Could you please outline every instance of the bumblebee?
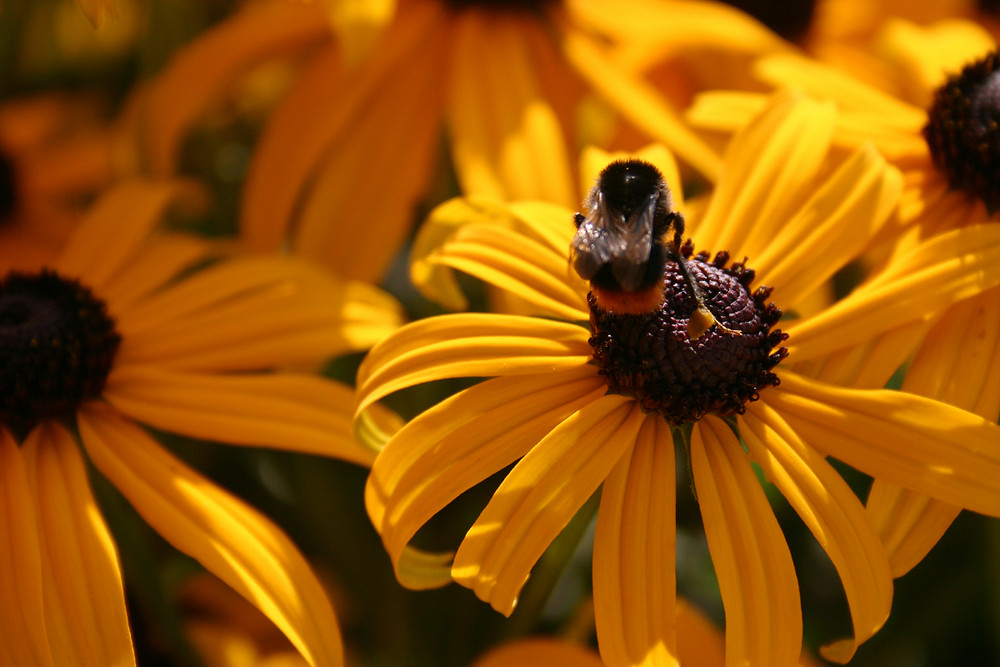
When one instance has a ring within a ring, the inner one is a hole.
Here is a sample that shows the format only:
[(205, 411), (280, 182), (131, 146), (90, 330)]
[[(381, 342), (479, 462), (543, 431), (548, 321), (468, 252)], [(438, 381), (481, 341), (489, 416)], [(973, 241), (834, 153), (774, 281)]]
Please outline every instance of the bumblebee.
[(588, 214), (575, 214), (576, 233), (571, 243), (571, 263), (576, 272), (590, 283), (592, 293), (599, 306), (608, 312), (636, 314), (655, 312), (664, 300), (664, 269), (668, 261), (675, 262), (684, 279), (689, 293), (697, 306), (688, 323), (689, 338), (697, 339), (715, 323), (723, 332), (738, 333), (725, 327), (715, 319), (705, 305), (703, 295), (680, 250), (685, 227), (684, 215), (673, 210), (670, 191), (658, 169), (644, 160), (626, 159), (610, 163), (602, 172), (584, 203)]

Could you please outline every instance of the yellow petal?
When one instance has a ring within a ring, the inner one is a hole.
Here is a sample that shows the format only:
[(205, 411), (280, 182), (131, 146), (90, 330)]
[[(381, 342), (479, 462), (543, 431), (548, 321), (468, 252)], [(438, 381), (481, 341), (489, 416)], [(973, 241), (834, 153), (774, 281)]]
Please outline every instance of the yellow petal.
[[(417, 96), (412, 88), (437, 73), (443, 40), (439, 35), (447, 16), (437, 3), (407, 3), (381, 36), (370, 57), (351, 70), (340, 68), (339, 51), (333, 43), (313, 56), (270, 117), (251, 162), (241, 204), (240, 233), (251, 250), (274, 251), (283, 247), (290, 235), (297, 250), (316, 257), (345, 259), (342, 276), (378, 277), (395, 248), (391, 235), (404, 232), (416, 198), (426, 181), (428, 165), (433, 149), (429, 124), (441, 117), (437, 83)], [(413, 130), (417, 133), (403, 140), (387, 141), (375, 134), (380, 128), (373, 122), (393, 111), (399, 112), (400, 97), (386, 92), (404, 88), (408, 94), (407, 124), (392, 123), (381, 132)], [(372, 244), (368, 236), (371, 226), (358, 221), (374, 221), (391, 232), (382, 243)], [(321, 169), (326, 188), (310, 188)], [(362, 127), (361, 136), (375, 140), (360, 144), (355, 125)], [(369, 150), (377, 150), (373, 165), (367, 164)], [(296, 215), (305, 198), (306, 207), (302, 221)], [(372, 213), (393, 215), (384, 221)], [(342, 244), (336, 237), (341, 231), (345, 235)], [(390, 178), (380, 168), (388, 165)], [(322, 234), (323, 242), (310, 242)], [(294, 228), (301, 223), (301, 237)], [(337, 174), (346, 179), (336, 183)]]
[(49, 636), (56, 664), (76, 664), (97, 667), (135, 664), (125, 604), (125, 597), (116, 548), (90, 488), (85, 465), (73, 436), (61, 426), (49, 424), (34, 430), (24, 443), (25, 461), (36, 503), (45, 586), (44, 597)]
[(840, 388), (808, 379), (786, 370), (781, 376), (781, 385), (768, 390), (767, 401), (805, 442), (825, 455), (834, 457), (869, 475), (984, 514), (1000, 517), (1000, 452), (996, 446), (1000, 439), (1000, 426), (952, 406), (905, 392)]
[[(1000, 348), (996, 345), (1000, 334), (1000, 287), (994, 289), (952, 307), (931, 330), (911, 366), (904, 381), (903, 389), (969, 410), (994, 423), (1000, 415)], [(876, 479), (869, 494), (867, 507), (878, 526), (891, 559), (894, 576), (901, 576), (921, 561), (960, 512), (960, 508)]]
[[(48, 574), (47, 568), (43, 568), (34, 497), (29, 487), (28, 476), (20, 447), (6, 429), (0, 429), (0, 516), (0, 571), (0, 623), (4, 629), (0, 634), (0, 656), (5, 664), (47, 667), (55, 665), (50, 650), (43, 599), (43, 573)], [(53, 582), (45, 581), (44, 586), (51, 587)]]
[(536, 561), (603, 481), (613, 466), (633, 444), (644, 415), (632, 399), (608, 394), (588, 404), (557, 426), (515, 465), (469, 531), (456, 553), (452, 573), (456, 581), (473, 589), (477, 595), (506, 616), (514, 610), (519, 593)]
[(642, 665), (672, 666), (678, 664), (674, 631), (676, 579), (675, 456), (670, 428), (658, 415), (646, 416), (632, 451), (621, 458), (604, 483), (594, 542), (593, 571), (594, 607), (599, 647), (604, 663), (609, 666)]
[(937, 236), (889, 265), (887, 269), (817, 316), (782, 327), (789, 335), (788, 348), (792, 357), (799, 361), (812, 358), (868, 340), (889, 329), (911, 322), (917, 322), (942, 310), (950, 304), (975, 295), (1000, 283), (1000, 225), (984, 224), (953, 231)]
[(738, 420), (741, 434), (754, 461), (758, 463), (770, 482), (774, 483), (809, 528), (840, 574), (852, 616), (854, 639), (842, 644), (842, 653), (827, 657), (845, 663), (852, 657), (856, 647), (869, 638), (883, 625), (891, 609), (893, 588), (888, 559), (873, 525), (856, 495), (823, 456), (807, 446), (779, 415), (764, 400), (751, 405), (749, 410)]
[(396, 0), (343, 0), (325, 3), (339, 44), (343, 50), (345, 59), (350, 66), (355, 66), (371, 53), (380, 33), (393, 18), (397, 10)]
[(401, 320), (400, 309), (392, 297), (372, 286), (356, 282), (342, 283), (315, 266), (289, 258), (271, 257), (244, 257), (221, 263), (193, 275), (149, 297), (120, 315), (118, 326), (124, 340), (119, 357), (119, 364), (158, 364), (194, 370), (221, 370), (253, 369), (284, 364), (313, 363), (344, 352), (364, 349), (394, 330)]
[(283, 373), (256, 375), (206, 375), (173, 371), (154, 367), (130, 367), (113, 369), (104, 391), (104, 399), (130, 417), (161, 430), (219, 442), (269, 447), (333, 457), (368, 467), (375, 455), (353, 439), (352, 428), (354, 395), (350, 387), (318, 377)]
[(462, 391), (421, 414), (407, 424), (387, 443), (374, 464), (365, 491), (366, 506), (371, 519), (400, 575), (400, 560), (404, 548), (423, 525), (462, 493), (523, 456), (557, 425), (575, 411), (603, 395), (607, 388), (590, 366), (578, 369), (526, 377), (518, 376), (493, 379)]
[[(328, 266), (339, 276), (378, 283), (403, 245), (411, 229), (414, 211), (426, 194), (439, 146), (447, 50), (453, 45), (447, 40), (429, 34), (423, 43), (401, 57), (403, 61), (381, 75), (378, 87), (370, 90), (326, 148), (314, 168), (316, 173), (300, 184), (303, 194), (297, 218), (292, 222), (293, 252)], [(328, 88), (336, 95), (332, 107), (352, 103), (346, 99), (351, 86), (362, 87), (358, 81), (330, 81), (330, 73), (314, 67), (291, 94), (304, 90), (307, 98), (299, 101), (310, 106), (311, 112), (332, 115), (329, 109), (317, 108), (316, 87)], [(292, 127), (298, 134), (294, 143), (284, 146), (285, 154), (300, 149), (301, 144), (317, 139), (302, 125)], [(290, 159), (285, 157), (280, 165), (264, 165), (262, 156), (254, 161), (264, 172), (279, 169)], [(247, 224), (254, 224), (260, 219), (247, 210)], [(401, 104), (406, 104), (406, 113), (400, 113)], [(266, 182), (265, 187), (276, 187), (274, 182)]]
[(159, 223), (167, 207), (183, 198), (193, 202), (196, 191), (190, 186), (178, 181), (168, 182), (157, 182), (132, 179), (123, 182), (106, 191), (88, 211), (69, 240), (55, 267), (61, 274), (81, 278), (90, 289), (101, 289), (126, 262), (130, 260), (142, 242), (146, 240), (152, 228)]
[(585, 294), (568, 280), (569, 266), (566, 252), (557, 253), (528, 237), (511, 230), (480, 224), (462, 226), (451, 240), (423, 259), (430, 265), (442, 265), (465, 272), (512, 294), (535, 306), (536, 314), (571, 320), (586, 320), (589, 316)]
[(741, 91), (708, 91), (697, 93), (690, 107), (685, 111), (685, 118), (696, 127), (718, 132), (733, 133), (744, 127), (754, 118), (761, 113), (768, 103), (768, 96), (761, 93)]
[(337, 620), (317, 578), (291, 541), (267, 518), (200, 475), (164, 450), (146, 433), (102, 404), (92, 403), (81, 409), (78, 418), (81, 436), (94, 465), (125, 495), (142, 517), (170, 543), (199, 562), (259, 608), (279, 627), (313, 667), (343, 664), (342, 646)]
[(726, 665), (794, 665), (801, 650), (802, 626), (798, 585), (788, 546), (762, 488), (736, 437), (725, 423), (712, 416), (697, 423), (693, 429), (690, 449), (692, 470), (710, 553), (718, 579), (726, 615)]
[(720, 161), (714, 151), (688, 127), (653, 86), (616, 65), (592, 38), (569, 30), (563, 37), (563, 49), (567, 58), (577, 71), (604, 100), (630, 122), (653, 139), (664, 143), (679, 157), (711, 180), (716, 180), (720, 171)]
[(573, 207), (579, 199), (571, 172), (566, 141), (555, 112), (545, 98), (538, 79), (538, 64), (532, 49), (533, 38), (545, 39), (542, 26), (531, 16), (468, 12), (456, 18), (454, 52), (463, 55), (453, 63), (449, 117), (454, 163), (463, 192), (499, 199), (538, 199)]
[(809, 195), (815, 190), (815, 179), (825, 159), (833, 135), (835, 112), (834, 106), (782, 92), (772, 96), (765, 110), (745, 129), (734, 136), (725, 153), (725, 169), (703, 218), (696, 226), (694, 237), (700, 247), (719, 250), (726, 249), (740, 256), (746, 255), (752, 260), (763, 252)]
[(224, 98), (230, 85), (237, 76), (254, 65), (275, 57), (304, 50), (328, 36), (330, 30), (327, 18), (317, 3), (266, 2), (253, 4), (224, 21), (178, 52), (164, 71), (154, 82), (143, 107), (147, 117), (144, 129), (144, 140), (153, 174), (167, 176), (176, 173), (184, 136), (189, 129), (211, 106)]
[(407, 325), (372, 349), (358, 370), (358, 413), (382, 397), (406, 387), (443, 378), (538, 374), (587, 365), (592, 355), (588, 342), (589, 332), (580, 326), (523, 316), (483, 314), (455, 314), (428, 318)]
[(757, 270), (760, 282), (773, 287), (780, 302), (790, 307), (824, 283), (837, 270), (859, 255), (887, 220), (897, 203), (902, 190), (902, 178), (897, 169), (887, 166), (884, 159), (868, 144), (858, 149), (809, 199), (780, 232), (768, 240), (766, 247), (753, 259), (752, 266)]

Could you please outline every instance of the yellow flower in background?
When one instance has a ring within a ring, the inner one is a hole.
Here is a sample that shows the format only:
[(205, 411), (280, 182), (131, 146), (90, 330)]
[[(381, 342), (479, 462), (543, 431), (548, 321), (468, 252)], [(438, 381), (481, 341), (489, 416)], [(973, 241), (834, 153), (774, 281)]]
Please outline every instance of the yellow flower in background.
[[(999, 113), (995, 93), (1000, 65), (993, 38), (981, 27), (969, 21), (946, 21), (923, 27), (897, 20), (886, 23), (878, 41), (883, 64), (894, 73), (893, 97), (827, 65), (791, 55), (761, 59), (758, 72), (769, 84), (801, 87), (815, 97), (833, 100), (839, 109), (835, 140), (845, 148), (872, 140), (902, 171), (906, 183), (899, 215), (902, 226), (893, 226), (883, 240), (892, 242), (888, 252), (897, 256), (909, 253), (927, 238), (946, 231), (990, 221), (995, 226), (999, 187), (1000, 135), (988, 119)], [(1000, 306), (1000, 288), (994, 288), (948, 309), (935, 324), (929, 321), (897, 328), (869, 341), (866, 350), (879, 350), (877, 367), (855, 363), (866, 351), (845, 349), (816, 365), (813, 373), (828, 380), (860, 387), (880, 387), (916, 352), (904, 383), (904, 389), (970, 410), (992, 422), (1000, 415), (1000, 380), (994, 370), (1000, 358), (1000, 324), (994, 316)], [(902, 576), (923, 559), (962, 509), (876, 478), (867, 503), (888, 549), (894, 576)], [(706, 93), (689, 113), (694, 123), (722, 129), (746, 123), (754, 108), (766, 102), (762, 94)]]
[(484, 3), (435, 0), (388, 2), (331, 2), (328, 16), (319, 4), (261, 3), (247, 7), (185, 48), (148, 90), (142, 142), (152, 171), (160, 175), (176, 173), (182, 137), (208, 107), (226, 97), (237, 77), (257, 64), (280, 58), (295, 60), (293, 79), (278, 101), (253, 152), (241, 207), (240, 232), (251, 249), (275, 249), (289, 244), (295, 253), (322, 261), (346, 276), (377, 281), (408, 233), (416, 206), (425, 199), (444, 127), (459, 184), (464, 192), (506, 198), (540, 197), (569, 206), (580, 199), (570, 163), (580, 104), (585, 95), (596, 95), (644, 133), (668, 143), (691, 166), (711, 177), (718, 168), (718, 158), (677, 116), (667, 101), (651, 86), (617, 65), (608, 45), (640, 25), (657, 39), (689, 44), (695, 40), (722, 48), (757, 50), (773, 45), (775, 38), (746, 16), (717, 4), (645, 0), (627, 4), (592, 1)]
[(103, 188), (112, 178), (112, 130), (101, 118), (100, 104), (88, 97), (59, 94), (8, 100), (0, 104), (0, 265), (6, 269), (38, 266), (52, 260), (83, 211), (82, 202)]
[[(690, 465), (726, 613), (727, 653), (733, 664), (792, 664), (799, 654), (802, 622), (795, 574), (786, 544), (750, 462), (757, 464), (803, 519), (838, 569), (850, 606), (855, 636), (826, 649), (828, 658), (844, 661), (881, 626), (889, 612), (892, 588), (889, 563), (861, 503), (825, 458), (834, 457), (864, 472), (986, 514), (1000, 514), (998, 426), (959, 409), (904, 392), (845, 388), (810, 377), (810, 364), (836, 350), (852, 348), (896, 326), (924, 319), (958, 299), (997, 284), (1000, 231), (988, 225), (954, 232), (917, 249), (848, 297), (816, 315), (784, 322), (789, 358), (774, 368), (784, 354), (769, 293), (786, 313), (864, 249), (889, 216), (901, 191), (900, 177), (869, 147), (861, 147), (832, 171), (826, 161), (836, 118), (831, 105), (780, 95), (729, 145), (722, 177), (702, 214), (688, 226), (696, 248), (718, 250), (689, 259), (714, 320), (743, 334), (712, 327), (693, 347), (686, 323), (693, 306), (679, 280), (664, 274), (688, 313), (670, 312), (670, 300), (648, 321), (601, 315), (587, 299), (586, 285), (568, 276), (572, 212), (553, 204), (452, 201), (435, 210), (416, 244), (414, 279), (445, 302), (455, 294), (447, 272), (458, 268), (533, 304), (541, 317), (482, 314), (444, 315), (410, 324), (375, 347), (359, 369), (358, 425), (373, 440), (364, 412), (380, 398), (409, 386), (450, 377), (491, 377), (425, 411), (388, 439), (372, 468), (366, 493), (367, 508), (403, 583), (414, 588), (444, 585), (450, 576), (508, 615), (534, 563), (584, 502), (603, 486), (594, 549), (594, 592), (599, 644), (606, 664), (672, 663), (677, 643), (669, 620), (674, 612), (674, 438), (680, 431), (669, 423), (690, 425)], [(453, 556), (417, 553), (406, 546), (422, 525), (466, 490), (512, 463), (512, 468)], [(678, 210), (686, 210), (673, 165), (660, 158)]]
[(117, 0), (77, 0), (77, 3), (95, 29), (101, 27), (105, 20), (109, 18), (113, 18), (117, 16)]
[(230, 444), (268, 447), (331, 456), (367, 466), (371, 458), (350, 436), (352, 389), (312, 375), (281, 369), (318, 363), (338, 353), (363, 349), (398, 326), (400, 319), (392, 298), (367, 285), (335, 281), (322, 270), (285, 257), (221, 256), (217, 247), (195, 237), (152, 230), (168, 206), (186, 193), (184, 186), (130, 180), (115, 187), (94, 203), (53, 264), (5, 272), (0, 285), (0, 327), (5, 349), (0, 410), (4, 542), (0, 609), (3, 651), (14, 664), (134, 664), (116, 548), (90, 490), (81, 447), (93, 463), (157, 532), (253, 603), (275, 623), (311, 665), (343, 664), (335, 614), (308, 564), (288, 538), (263, 515), (180, 461), (154, 440), (141, 424), (168, 432)]

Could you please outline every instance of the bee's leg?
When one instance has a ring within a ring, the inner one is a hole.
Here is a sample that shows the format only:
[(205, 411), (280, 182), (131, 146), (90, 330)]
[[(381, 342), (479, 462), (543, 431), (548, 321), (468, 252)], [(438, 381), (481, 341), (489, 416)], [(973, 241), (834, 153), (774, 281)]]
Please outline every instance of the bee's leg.
[(691, 273), (687, 261), (683, 256), (680, 251), (684, 229), (684, 220), (682, 214), (674, 212), (672, 216), (672, 226), (674, 230), (673, 247), (667, 252), (677, 263), (685, 282), (689, 296), (695, 302), (696, 306), (689, 319), (687, 329), (690, 340), (696, 340), (715, 324), (722, 332), (732, 335), (742, 335), (739, 331), (728, 328), (716, 319), (705, 304), (703, 293)]

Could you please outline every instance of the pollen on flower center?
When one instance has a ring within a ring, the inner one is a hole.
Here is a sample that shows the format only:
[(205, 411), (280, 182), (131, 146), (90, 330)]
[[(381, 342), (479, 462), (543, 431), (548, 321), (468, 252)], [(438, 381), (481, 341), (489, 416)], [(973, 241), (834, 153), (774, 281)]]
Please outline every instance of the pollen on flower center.
[[(672, 424), (678, 425), (699, 419), (708, 414), (723, 416), (744, 412), (746, 403), (757, 399), (762, 388), (778, 384), (778, 377), (771, 371), (788, 353), (784, 347), (771, 351), (788, 336), (772, 326), (781, 318), (781, 311), (767, 301), (771, 288), (761, 287), (751, 293), (749, 287), (755, 274), (740, 262), (728, 267), (729, 254), (721, 251), (710, 263), (708, 253), (702, 252), (688, 261), (687, 266), (702, 293), (705, 305), (725, 328), (713, 326), (695, 340), (689, 336), (688, 321), (696, 307), (677, 261), (668, 261), (664, 268), (665, 290), (662, 305), (655, 312), (638, 314), (609, 312), (602, 309), (591, 294), (591, 344), (595, 360), (611, 392), (635, 397), (647, 411), (661, 414)], [(681, 252), (688, 258), (693, 251), (689, 241)]]
[(103, 388), (121, 339), (103, 302), (78, 282), (46, 270), (37, 274), (9, 273), (0, 282), (0, 423), (18, 433), (23, 433), (44, 419), (66, 417), (84, 401), (97, 397)]
[(1000, 57), (996, 51), (982, 59), (966, 66), (961, 73), (948, 79), (936, 92), (924, 133), (936, 167), (945, 174), (952, 186), (970, 193), (981, 199), (992, 212), (1000, 208), (1000, 70)]

